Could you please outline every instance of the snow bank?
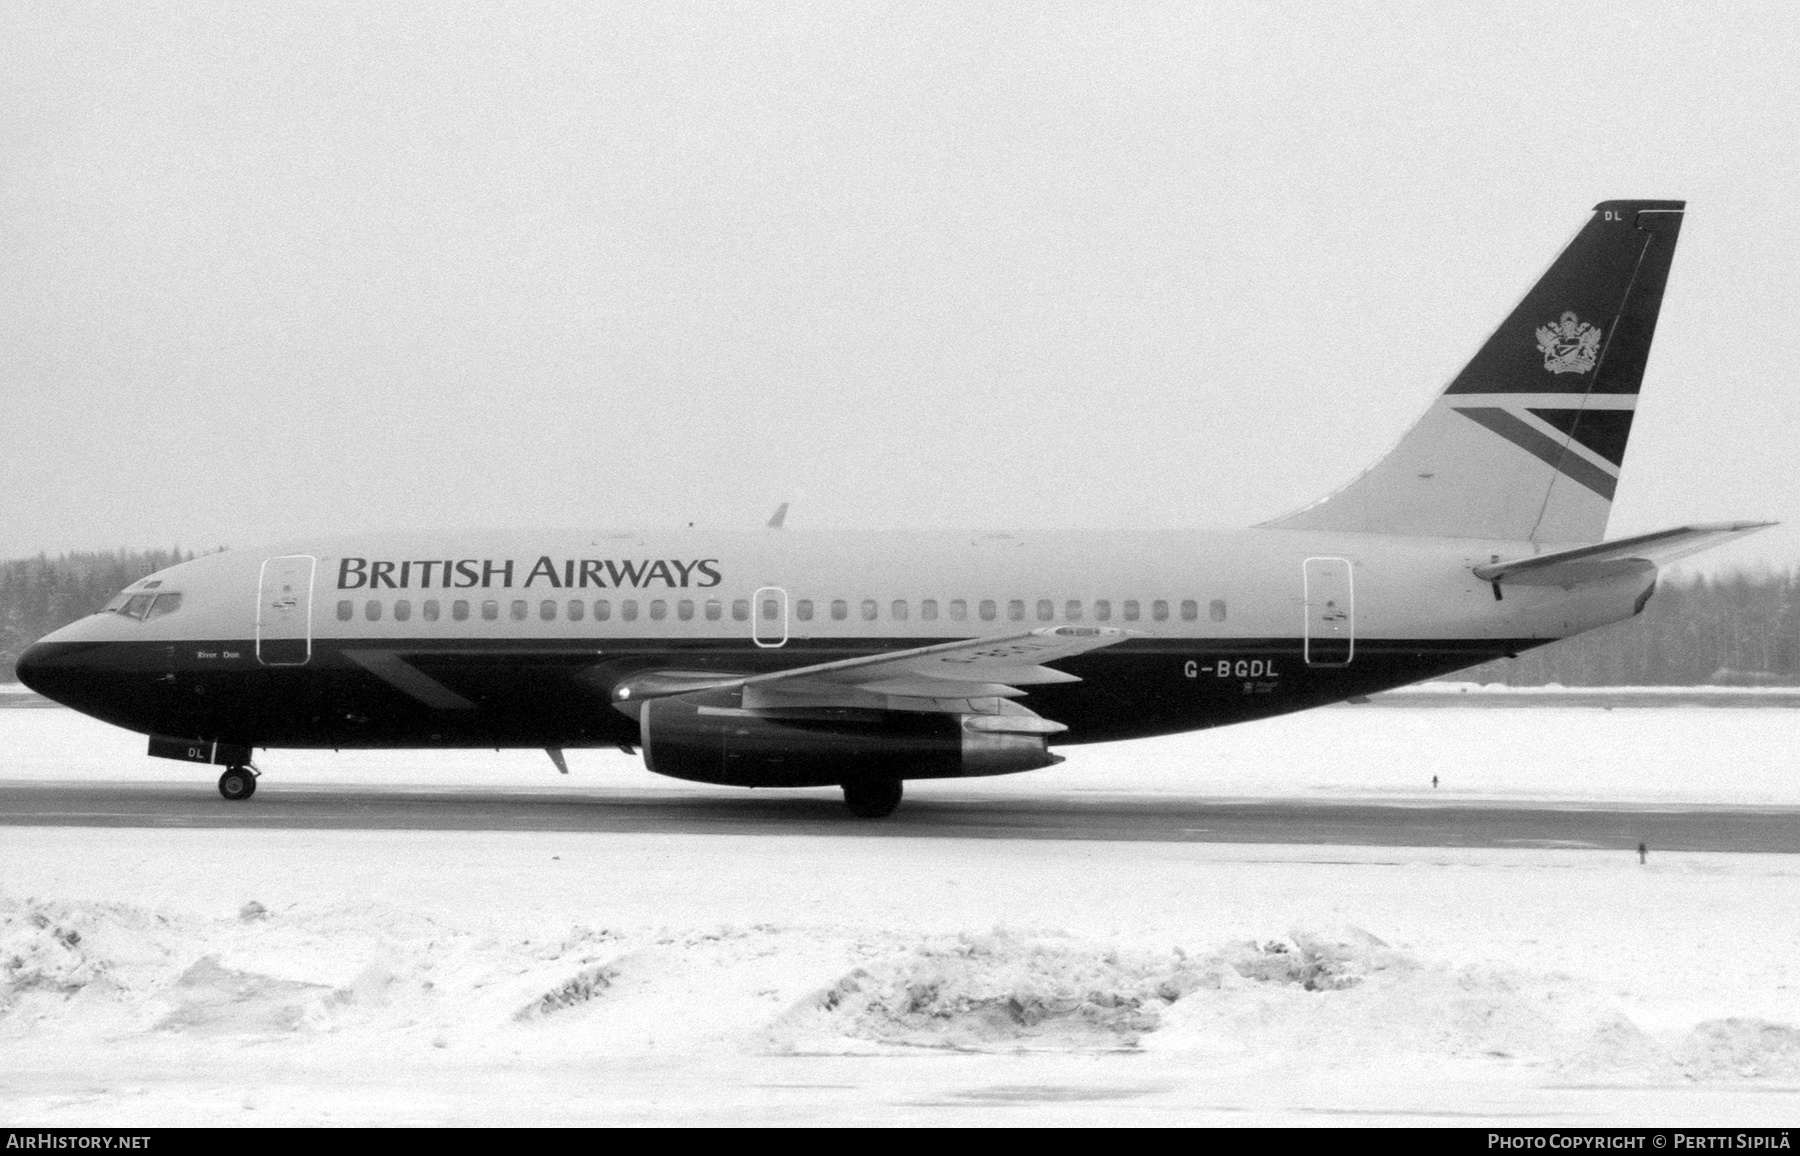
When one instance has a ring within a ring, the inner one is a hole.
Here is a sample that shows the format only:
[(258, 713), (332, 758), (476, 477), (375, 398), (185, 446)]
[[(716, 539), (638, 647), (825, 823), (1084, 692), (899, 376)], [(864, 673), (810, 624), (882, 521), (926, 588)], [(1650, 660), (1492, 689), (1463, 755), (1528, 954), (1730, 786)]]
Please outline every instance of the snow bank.
[(1295, 931), (1280, 939), (1232, 943), (1198, 951), (1133, 952), (1063, 936), (1024, 936), (1004, 931), (926, 941), (858, 967), (790, 1012), (768, 1033), (773, 1046), (812, 1051), (874, 1043), (984, 1051), (1146, 1048), (1164, 1056), (1302, 1054), (1351, 1067), (1381, 1053), (1406, 1053), (1423, 1060), (1491, 1058), (1541, 1068), (1562, 1077), (1709, 1080), (1791, 1079), (1800, 1074), (1800, 1032), (1790, 1025), (1754, 1019), (1707, 1020), (1684, 1032), (1648, 1032), (1601, 990), (1562, 974), (1535, 974), (1503, 966), (1453, 966), (1392, 948), (1368, 932), (1352, 928), (1334, 933)]
[(1697, 1026), (1676, 1055), (1677, 1062), (1684, 1072), (1696, 1078), (1718, 1078), (1725, 1077), (1793, 1079), (1800, 1076), (1800, 1033), (1793, 1026), (1754, 1019), (1731, 1018), (1707, 1021)]
[(104, 962), (94, 960), (81, 945), (81, 934), (72, 922), (34, 904), (5, 903), (0, 908), (0, 1015), (11, 1010), (21, 998), (43, 991), (64, 996), (75, 994), (104, 977), (106, 969)]
[(1065, 935), (1030, 936), (1001, 930), (927, 940), (855, 969), (790, 1012), (769, 1034), (775, 1047), (821, 1049), (838, 1037), (912, 1046), (971, 1049), (1031, 1047), (1128, 1049), (1165, 1025), (1164, 1012), (1200, 990), (1216, 992), (1242, 981), (1296, 986), (1308, 991), (1339, 990), (1361, 982), (1359, 963), (1334, 945), (1306, 935), (1297, 942), (1244, 943), (1197, 957), (1178, 947), (1162, 952), (1133, 951), (1081, 941)]
[[(1281, 1057), (1293, 1074), (1457, 1064), (1484, 1066), (1493, 1080), (1519, 1070), (1552, 1080), (1674, 1081), (1768, 1091), (1800, 1076), (1800, 1028), (1756, 1017), (1717, 1017), (1678, 1027), (1640, 1021), (1603, 983), (1493, 962), (1459, 963), (1391, 945), (1358, 927), (1157, 949), (1005, 928), (944, 936), (761, 925), (681, 933), (659, 928), (627, 933), (574, 927), (545, 939), (497, 936), (378, 906), (195, 920), (120, 905), (84, 906), (8, 898), (0, 904), (0, 1041), (35, 1074), (47, 1054), (87, 1044), (87, 1063), (114, 1052), (205, 1083), (205, 1057), (224, 1047), (242, 1064), (302, 1061), (316, 1069), (314, 1094), (329, 1101), (334, 1083), (361, 1078), (377, 1055), (397, 1096), (432, 1073), (434, 1055), (489, 1073), (519, 1056), (559, 1056), (572, 1065), (607, 1057), (902, 1057), (927, 1052), (986, 1057), (990, 1069), (1022, 1054), (1155, 1057), (1163, 1075), (1201, 1082)], [(826, 985), (791, 999), (796, 977), (854, 959)], [(38, 1082), (9, 1063), (17, 1087)], [(357, 946), (332, 956), (327, 941)]]
[(0, 848), (0, 1118), (37, 1123), (645, 1123), (995, 1121), (1028, 1104), (1034, 1121), (1298, 1122), (1340, 1109), (1363, 1119), (1497, 1118), (1554, 1122), (1780, 1122), (1800, 1107), (1800, 927), (1786, 919), (1800, 865), (1781, 855), (1619, 855), (1573, 852), (778, 836), (9, 828)]

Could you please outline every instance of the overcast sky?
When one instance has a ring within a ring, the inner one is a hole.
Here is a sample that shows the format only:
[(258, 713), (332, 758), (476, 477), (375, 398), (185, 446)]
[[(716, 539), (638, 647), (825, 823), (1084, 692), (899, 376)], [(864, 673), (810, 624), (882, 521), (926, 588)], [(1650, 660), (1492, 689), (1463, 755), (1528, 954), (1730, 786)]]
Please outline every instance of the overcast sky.
[[(0, 2), (0, 557), (79, 547), (253, 545), (337, 530), (515, 525), (757, 527), (784, 498), (801, 527), (1242, 525), (1292, 510), (1344, 482), (1396, 441), (1602, 198), (1688, 198), (1689, 206), (1610, 533), (1729, 518), (1800, 519), (1800, 409), (1792, 382), (1800, 289), (1800, 5), (1328, 4), (714, 4), (36, 3)], [(1720, 553), (1728, 561), (1800, 563), (1800, 528), (1788, 527)]]

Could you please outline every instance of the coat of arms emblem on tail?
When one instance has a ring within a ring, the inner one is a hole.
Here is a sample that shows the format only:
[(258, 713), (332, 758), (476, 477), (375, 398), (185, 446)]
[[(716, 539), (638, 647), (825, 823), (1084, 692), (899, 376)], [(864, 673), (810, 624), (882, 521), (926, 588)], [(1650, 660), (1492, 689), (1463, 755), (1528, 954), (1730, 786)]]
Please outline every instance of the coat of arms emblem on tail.
[(1569, 373), (1584, 374), (1593, 368), (1597, 360), (1601, 333), (1599, 328), (1589, 323), (1579, 321), (1574, 312), (1564, 312), (1558, 321), (1539, 327), (1536, 331), (1537, 347), (1545, 356), (1545, 369), (1557, 374)]

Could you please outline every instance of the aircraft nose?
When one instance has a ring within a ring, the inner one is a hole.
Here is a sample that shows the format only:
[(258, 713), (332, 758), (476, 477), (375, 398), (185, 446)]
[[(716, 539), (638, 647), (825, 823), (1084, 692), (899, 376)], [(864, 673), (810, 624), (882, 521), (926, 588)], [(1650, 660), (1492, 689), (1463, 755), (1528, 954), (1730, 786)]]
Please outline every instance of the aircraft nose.
[(15, 662), (15, 674), (26, 687), (48, 699), (106, 722), (136, 730), (155, 730), (156, 712), (166, 703), (166, 684), (144, 668), (144, 659), (103, 636), (106, 623), (83, 620), (60, 629), (26, 648)]
[(46, 648), (41, 644), (34, 644), (27, 647), (15, 662), (15, 671), (17, 679), (29, 689), (39, 694), (46, 694), (44, 688), (44, 672)]
[(93, 673), (87, 652), (93, 649), (93, 644), (59, 642), (55, 634), (26, 648), (14, 664), (17, 679), (31, 690), (63, 705), (84, 710), (85, 700), (91, 696)]

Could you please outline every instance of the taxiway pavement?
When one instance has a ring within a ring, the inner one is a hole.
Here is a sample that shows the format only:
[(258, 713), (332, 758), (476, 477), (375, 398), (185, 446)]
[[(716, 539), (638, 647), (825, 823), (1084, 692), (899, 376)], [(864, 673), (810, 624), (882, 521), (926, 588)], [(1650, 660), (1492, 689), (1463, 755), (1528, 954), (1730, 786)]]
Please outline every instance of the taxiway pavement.
[(0, 826), (202, 829), (470, 830), (623, 833), (854, 835), (878, 838), (1038, 839), (1481, 848), (1545, 848), (1723, 852), (1800, 853), (1800, 809), (1784, 807), (1666, 807), (1434, 801), (1363, 802), (1021, 794), (1015, 798), (912, 798), (887, 820), (856, 820), (847, 814), (835, 792), (722, 792), (718, 795), (567, 788), (521, 789), (295, 785), (265, 780), (254, 799), (228, 803), (207, 783), (45, 782), (0, 783)]

